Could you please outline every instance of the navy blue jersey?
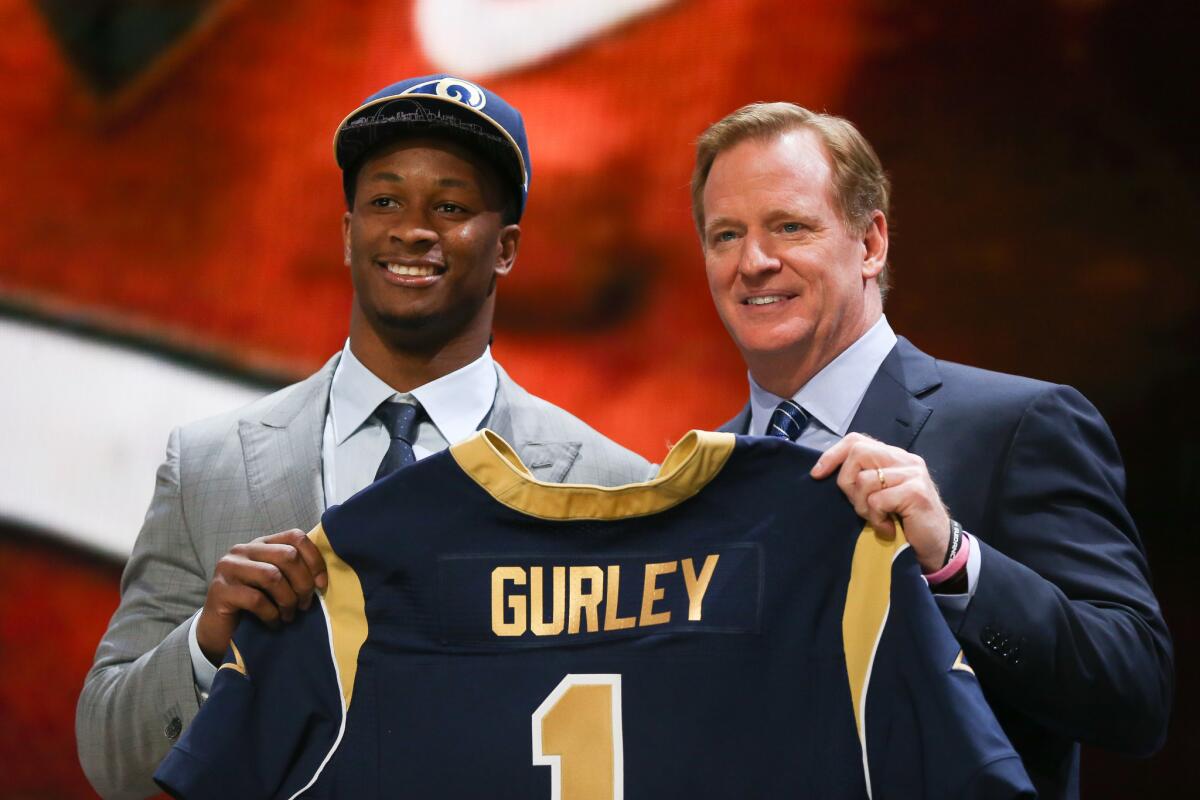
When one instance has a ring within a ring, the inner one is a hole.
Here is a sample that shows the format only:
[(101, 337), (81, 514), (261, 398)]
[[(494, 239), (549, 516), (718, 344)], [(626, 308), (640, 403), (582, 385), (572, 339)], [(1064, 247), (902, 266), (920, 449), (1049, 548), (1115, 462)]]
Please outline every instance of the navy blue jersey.
[(616, 488), (539, 483), (501, 439), (487, 431), (377, 483), (327, 513), (311, 535), (326, 559), (330, 581), (320, 603), (275, 633), (249, 617), (240, 624), (207, 702), (154, 777), (171, 793), (184, 798), (500, 798), (582, 800), (661, 798), (953, 798), (1033, 796), (1031, 785), (935, 604), (902, 533), (889, 539), (864, 526), (833, 481), (813, 481), (808, 474), (818, 453), (780, 440), (692, 432), (673, 448), (654, 481)]

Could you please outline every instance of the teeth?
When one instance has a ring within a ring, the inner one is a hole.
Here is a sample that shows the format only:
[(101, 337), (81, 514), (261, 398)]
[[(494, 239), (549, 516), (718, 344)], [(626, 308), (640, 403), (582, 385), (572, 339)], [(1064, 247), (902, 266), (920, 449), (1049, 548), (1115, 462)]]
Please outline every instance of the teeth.
[(772, 296), (750, 297), (745, 302), (752, 305), (763, 305), (770, 304), (782, 301), (786, 299), (786, 297), (781, 295), (776, 295)]
[(406, 276), (432, 276), (437, 274), (437, 268), (430, 266), (414, 266), (391, 263), (387, 263), (386, 268), (392, 274)]

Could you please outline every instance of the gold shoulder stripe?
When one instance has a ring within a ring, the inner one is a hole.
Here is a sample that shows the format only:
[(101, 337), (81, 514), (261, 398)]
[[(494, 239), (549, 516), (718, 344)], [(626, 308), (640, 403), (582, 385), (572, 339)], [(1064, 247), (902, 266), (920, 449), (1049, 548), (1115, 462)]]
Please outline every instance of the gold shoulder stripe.
[(345, 707), (349, 709), (356, 676), (358, 655), (367, 636), (368, 626), (365, 614), (365, 601), (360, 580), (354, 570), (340, 558), (334, 550), (322, 525), (318, 524), (308, 535), (321, 553), (327, 567), (328, 585), (322, 594), (322, 598), (330, 633), (331, 645), (338, 672)]
[(246, 676), (247, 672), (243, 658), (235, 643), (231, 639), (230, 644), (235, 661), (223, 663), (218, 669), (218, 671), (228, 669), (239, 673)]
[(510, 445), (492, 431), (484, 429), (449, 450), (461, 468), (480, 486), (502, 504), (530, 516), (554, 520), (610, 520), (649, 515), (671, 508), (695, 494), (716, 476), (733, 450), (736, 437), (728, 433), (690, 431), (671, 450), (655, 478), (649, 481), (616, 487), (605, 487), (582, 484), (555, 484), (536, 480)]
[(890, 538), (867, 525), (862, 529), (855, 547), (842, 623), (844, 651), (856, 724), (866, 759), (866, 700), (874, 657), (890, 608), (891, 569), (894, 558), (908, 546), (899, 522), (895, 520), (897, 534)]

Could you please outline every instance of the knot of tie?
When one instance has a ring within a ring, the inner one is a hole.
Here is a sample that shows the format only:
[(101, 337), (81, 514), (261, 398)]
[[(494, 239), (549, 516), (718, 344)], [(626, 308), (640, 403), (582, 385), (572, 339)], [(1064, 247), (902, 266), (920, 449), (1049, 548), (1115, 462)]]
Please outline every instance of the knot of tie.
[(808, 425), (810, 417), (798, 404), (791, 400), (784, 400), (778, 404), (771, 417), (765, 434), (795, 442)]
[(374, 415), (383, 425), (389, 434), (391, 441), (374, 478), (378, 480), (416, 461), (412, 446), (416, 436), (417, 425), (423, 416), (423, 410), (419, 405), (403, 402), (391, 402), (385, 401), (375, 410)]

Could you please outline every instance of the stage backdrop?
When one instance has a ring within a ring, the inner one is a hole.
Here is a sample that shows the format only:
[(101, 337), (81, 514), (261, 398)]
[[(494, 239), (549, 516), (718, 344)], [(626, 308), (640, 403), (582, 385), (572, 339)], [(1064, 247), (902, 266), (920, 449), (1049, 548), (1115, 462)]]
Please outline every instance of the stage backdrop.
[[(687, 191), (694, 140), (707, 124), (748, 101), (786, 99), (853, 118), (876, 145), (895, 182), (892, 259), (896, 285), (886, 310), (894, 328), (938, 356), (1076, 385), (1093, 399), (1113, 424), (1129, 464), (1131, 505), (1141, 525), (1185, 674), (1197, 651), (1190, 562), (1196, 555), (1197, 432), (1191, 403), (1199, 386), (1200, 282), (1194, 266), (1198, 126), (1191, 102), (1197, 57), (1176, 4), (1147, 0), (1066, 0), (996, 4), (904, 0), (359, 0), (353, 4), (304, 0), (0, 0), (0, 375), (0, 659), (0, 797), (90, 797), (74, 756), (73, 711), (80, 684), (117, 597), (120, 564), (135, 536), (169, 427), (231, 406), (315, 369), (344, 342), (350, 293), (340, 242), (341, 190), (331, 151), (334, 127), (366, 94), (401, 77), (448, 70), (486, 83), (525, 112), (534, 170), (517, 267), (501, 284), (494, 352), (519, 381), (655, 461), (689, 428), (716, 426), (738, 410), (746, 393), (745, 373), (709, 302)], [(1194, 691), (1183, 681), (1168, 750), (1148, 763), (1085, 753), (1084, 795), (1114, 798), (1173, 786), (1200, 757)]]

